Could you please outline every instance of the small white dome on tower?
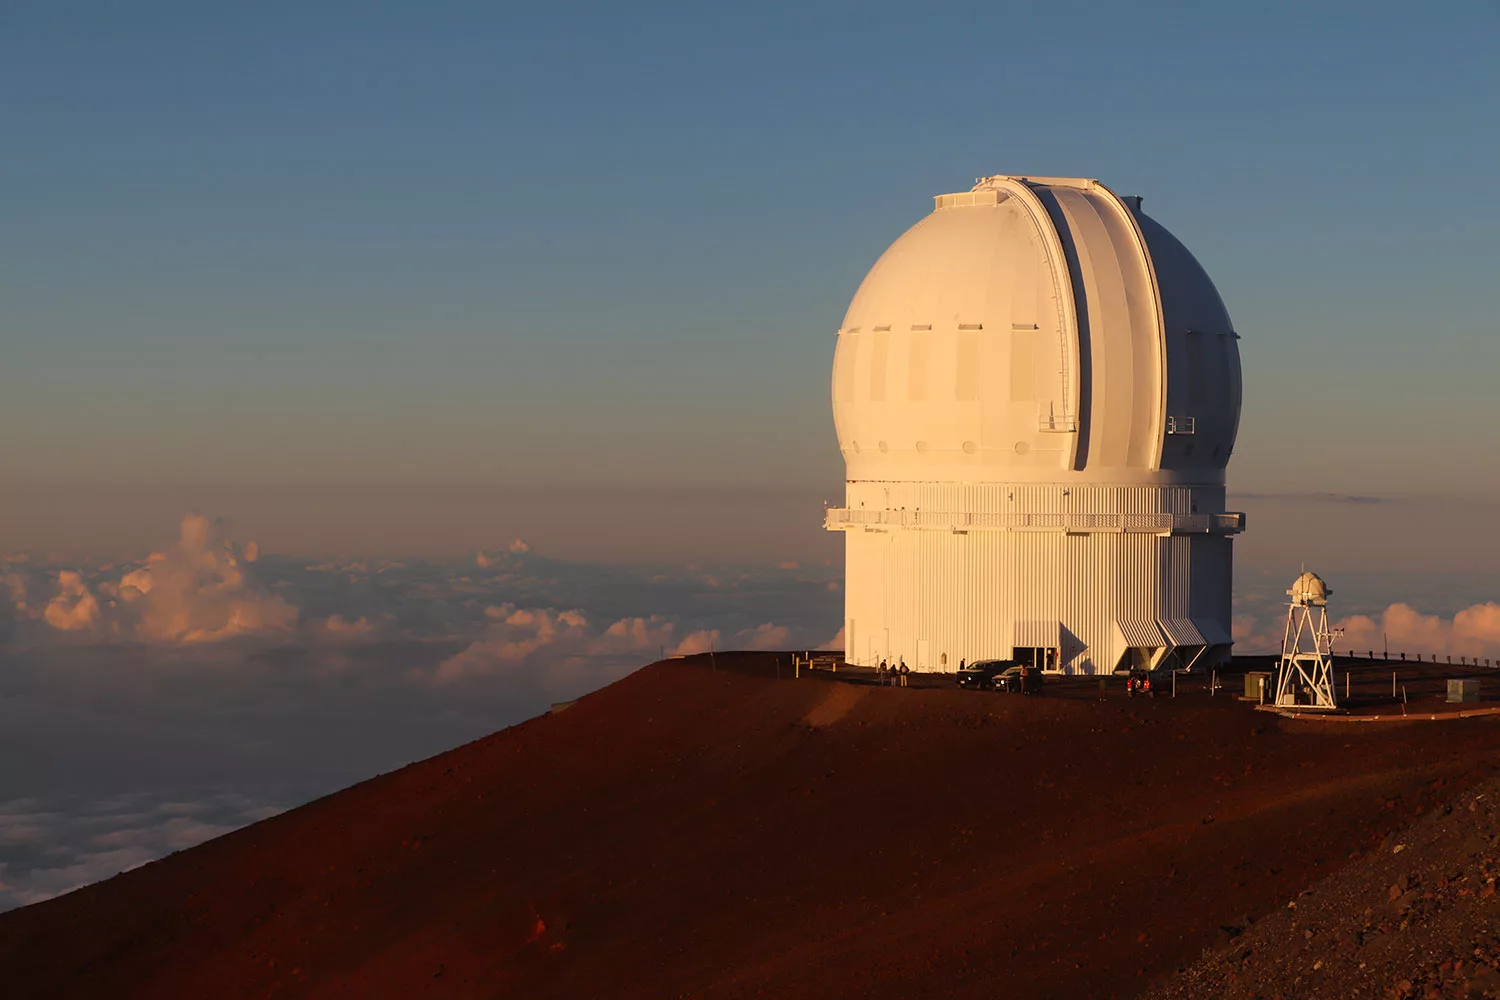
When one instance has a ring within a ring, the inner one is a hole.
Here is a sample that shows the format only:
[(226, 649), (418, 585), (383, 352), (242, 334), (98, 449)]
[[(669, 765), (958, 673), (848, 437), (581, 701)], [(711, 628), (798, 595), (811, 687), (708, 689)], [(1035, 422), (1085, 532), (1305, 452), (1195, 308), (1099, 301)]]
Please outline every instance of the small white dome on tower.
[(1305, 570), (1294, 582), (1287, 594), (1292, 597), (1294, 603), (1301, 604), (1326, 605), (1328, 596), (1332, 593), (1328, 588), (1325, 581), (1315, 573)]

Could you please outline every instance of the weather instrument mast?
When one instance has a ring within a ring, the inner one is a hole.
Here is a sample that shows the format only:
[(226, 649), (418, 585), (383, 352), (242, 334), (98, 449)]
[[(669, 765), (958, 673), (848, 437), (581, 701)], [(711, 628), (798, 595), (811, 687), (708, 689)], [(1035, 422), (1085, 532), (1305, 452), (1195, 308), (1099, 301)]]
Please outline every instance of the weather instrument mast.
[(1331, 592), (1324, 581), (1314, 573), (1304, 571), (1287, 592), (1289, 601), (1275, 701), (1276, 706), (1321, 710), (1337, 709), (1336, 695), (1332, 674), (1332, 643), (1342, 633), (1341, 629), (1331, 631), (1328, 623), (1327, 600)]

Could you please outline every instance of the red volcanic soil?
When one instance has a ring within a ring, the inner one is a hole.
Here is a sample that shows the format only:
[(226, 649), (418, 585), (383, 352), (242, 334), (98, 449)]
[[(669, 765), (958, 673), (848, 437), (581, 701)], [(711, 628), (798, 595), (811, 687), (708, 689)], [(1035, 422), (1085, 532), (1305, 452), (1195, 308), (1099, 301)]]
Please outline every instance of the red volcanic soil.
[(1158, 985), (1150, 1000), (1252, 1000), (1275, 997), (1321, 1000), (1500, 997), (1500, 779), (1475, 786), (1388, 839), (1380, 848), (1302, 892), (1296, 900), (1240, 931), (1185, 972)]
[(1386, 726), (1320, 726), (1259, 713), (1223, 695), (1127, 700), (1116, 690), (1100, 702), (1096, 682), (1055, 683), (1036, 697), (958, 691), (949, 685), (894, 690), (822, 674), (777, 680), (769, 653), (653, 664), (559, 713), (525, 723), (67, 896), (0, 915), (0, 978), (6, 997), (749, 997), (1127, 997), (1192, 962), (1229, 927), (1270, 912), (1433, 806), (1497, 771), (1500, 723), (1491, 719)]

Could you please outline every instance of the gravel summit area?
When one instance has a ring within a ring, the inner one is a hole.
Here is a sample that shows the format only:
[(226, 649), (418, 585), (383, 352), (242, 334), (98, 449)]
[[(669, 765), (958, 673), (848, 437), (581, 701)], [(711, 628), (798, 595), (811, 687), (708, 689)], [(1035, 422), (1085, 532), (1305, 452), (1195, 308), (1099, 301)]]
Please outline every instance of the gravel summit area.
[[(1147, 1000), (1313, 998), (1404, 1000), (1408, 998), (1500, 997), (1500, 818), (1500, 778), (1491, 778), (1388, 838), (1368, 856), (1321, 881), (1262, 920), (1222, 928), (1224, 942), (1193, 965), (1150, 991)], [(1268, 851), (1296, 846), (1267, 844)]]

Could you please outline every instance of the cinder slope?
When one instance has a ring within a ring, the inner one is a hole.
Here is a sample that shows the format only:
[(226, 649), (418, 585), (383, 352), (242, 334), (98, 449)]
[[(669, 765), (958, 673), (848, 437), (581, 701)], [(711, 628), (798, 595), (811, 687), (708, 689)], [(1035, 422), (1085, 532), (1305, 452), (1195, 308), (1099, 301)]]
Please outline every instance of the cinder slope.
[(1193, 966), (1152, 990), (1151, 1000), (1186, 1000), (1208, 996), (1227, 999), (1288, 996), (1342, 1000), (1350, 998), (1500, 997), (1500, 819), (1500, 781), (1492, 780), (1469, 790), (1389, 839), (1367, 857), (1325, 879), (1250, 927), (1226, 927), (1235, 936)]
[[(1099, 702), (1086, 685), (1028, 698), (937, 689), (860, 688), (822, 677), (775, 681), (769, 656), (747, 655), (652, 665), (557, 715), (531, 721), (92, 887), (0, 916), (0, 978), (8, 997), (321, 997), (1014, 996), (1063, 998), (1129, 996), (1198, 955), (1238, 915), (1266, 913), (1435, 801), (1491, 773), (1500, 727), (1485, 720), (1327, 735), (1287, 727), (1226, 698)], [(1281, 861), (1276, 849), (1295, 838), (1309, 848)]]

